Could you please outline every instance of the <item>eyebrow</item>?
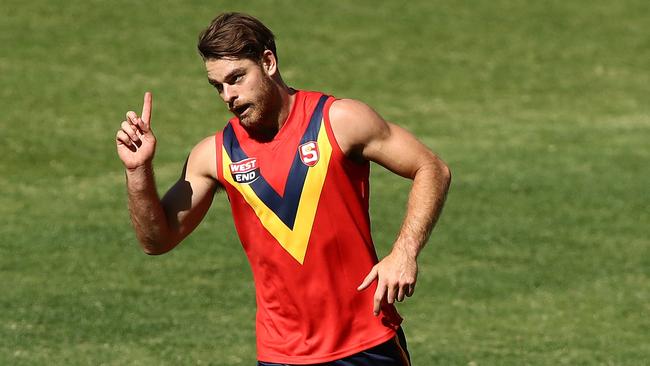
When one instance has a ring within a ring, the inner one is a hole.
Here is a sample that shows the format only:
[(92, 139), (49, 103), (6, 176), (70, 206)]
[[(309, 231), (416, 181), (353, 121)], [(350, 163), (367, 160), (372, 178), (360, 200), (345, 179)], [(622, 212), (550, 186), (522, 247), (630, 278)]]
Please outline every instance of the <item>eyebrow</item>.
[[(237, 67), (231, 71), (224, 77), (224, 81), (226, 81), (234, 77), (234, 75), (238, 74), (243, 73), (245, 72), (245, 68), (241, 67)], [(208, 80), (210, 84), (215, 85), (221, 84), (222, 83), (218, 81), (209, 77), (208, 76)]]

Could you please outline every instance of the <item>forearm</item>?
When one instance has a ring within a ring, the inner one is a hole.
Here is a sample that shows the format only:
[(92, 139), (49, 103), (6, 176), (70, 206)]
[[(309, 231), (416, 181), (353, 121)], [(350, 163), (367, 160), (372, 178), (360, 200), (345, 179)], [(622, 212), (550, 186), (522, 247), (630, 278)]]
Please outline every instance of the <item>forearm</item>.
[(400, 231), (391, 253), (374, 266), (357, 290), (365, 290), (376, 278), (378, 282), (374, 297), (373, 313), (377, 316), (380, 312), (381, 304), (384, 299), (391, 305), (395, 301), (403, 301), (406, 296), (413, 296), (417, 277), (417, 256), (425, 244), (441, 212), (450, 182), (450, 173), (446, 165), (432, 154), (430, 159), (418, 167), (413, 174), (403, 174), (413, 178), (413, 184), (409, 196), (406, 215)]
[(169, 241), (171, 237), (168, 222), (160, 199), (157, 193), (151, 162), (138, 168), (126, 170), (126, 175), (128, 198), (128, 203), (131, 221), (138, 240), (143, 250), (148, 254), (161, 254), (167, 251), (170, 246)]
[(429, 163), (422, 165), (415, 173), (411, 190), (409, 196), (406, 214), (393, 250), (401, 251), (415, 259), (428, 240), (432, 230), (439, 218), (445, 201), (451, 178), (450, 170), (441, 160), (433, 156)]

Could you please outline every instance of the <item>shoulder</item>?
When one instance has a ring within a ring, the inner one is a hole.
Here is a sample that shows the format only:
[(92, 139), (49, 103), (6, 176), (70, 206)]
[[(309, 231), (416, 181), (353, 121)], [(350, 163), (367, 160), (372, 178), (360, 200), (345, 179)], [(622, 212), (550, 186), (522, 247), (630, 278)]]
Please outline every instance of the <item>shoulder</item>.
[(205, 157), (214, 156), (215, 151), (216, 147), (215, 139), (215, 135), (211, 135), (204, 138), (197, 143), (192, 149), (191, 155), (194, 155), (198, 157)]
[(353, 99), (335, 99), (330, 108), (330, 118), (345, 120), (351, 122), (366, 117), (366, 118), (379, 115), (370, 106), (363, 102)]
[(342, 151), (347, 155), (353, 155), (362, 154), (366, 146), (374, 141), (382, 139), (390, 134), (390, 129), (388, 124), (375, 110), (365, 103), (354, 99), (337, 99), (332, 104), (329, 111), (329, 118), (333, 133)]
[(216, 179), (216, 148), (215, 135), (210, 135), (212, 136), (205, 137), (194, 146), (191, 151), (188, 158), (187, 165), (188, 173), (197, 174), (203, 176), (208, 176)]

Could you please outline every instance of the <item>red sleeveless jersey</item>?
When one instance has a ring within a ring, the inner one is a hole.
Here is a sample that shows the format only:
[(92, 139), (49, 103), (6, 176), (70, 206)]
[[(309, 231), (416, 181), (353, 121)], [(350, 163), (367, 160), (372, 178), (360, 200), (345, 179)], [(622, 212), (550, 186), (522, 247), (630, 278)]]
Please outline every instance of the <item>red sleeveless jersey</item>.
[(361, 292), (356, 290), (377, 260), (371, 237), (368, 208), (369, 190), (369, 164), (353, 162), (345, 157), (336, 142), (329, 121), (329, 108), (334, 98), (316, 92), (298, 91), (288, 118), (271, 142), (259, 142), (251, 139), (236, 118), (231, 119), (224, 129), (216, 135), (218, 179), (228, 194), (238, 235), (250, 262), (255, 282), (257, 307), (256, 326), (258, 361), (300, 364), (329, 362), (367, 349), (393, 338), (401, 319), (393, 306), (385, 303), (378, 318), (372, 314), (375, 285)]

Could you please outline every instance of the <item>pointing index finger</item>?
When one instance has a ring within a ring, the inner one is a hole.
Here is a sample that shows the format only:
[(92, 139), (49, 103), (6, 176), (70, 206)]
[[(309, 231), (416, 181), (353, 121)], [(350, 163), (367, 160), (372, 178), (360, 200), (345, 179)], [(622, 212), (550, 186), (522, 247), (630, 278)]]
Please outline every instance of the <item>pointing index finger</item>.
[(144, 97), (143, 107), (141, 117), (142, 120), (147, 127), (149, 127), (150, 123), (150, 119), (152, 110), (152, 96), (151, 92), (145, 92)]
[(365, 289), (377, 278), (377, 274), (376, 267), (373, 267), (362, 283), (356, 290), (361, 291)]

